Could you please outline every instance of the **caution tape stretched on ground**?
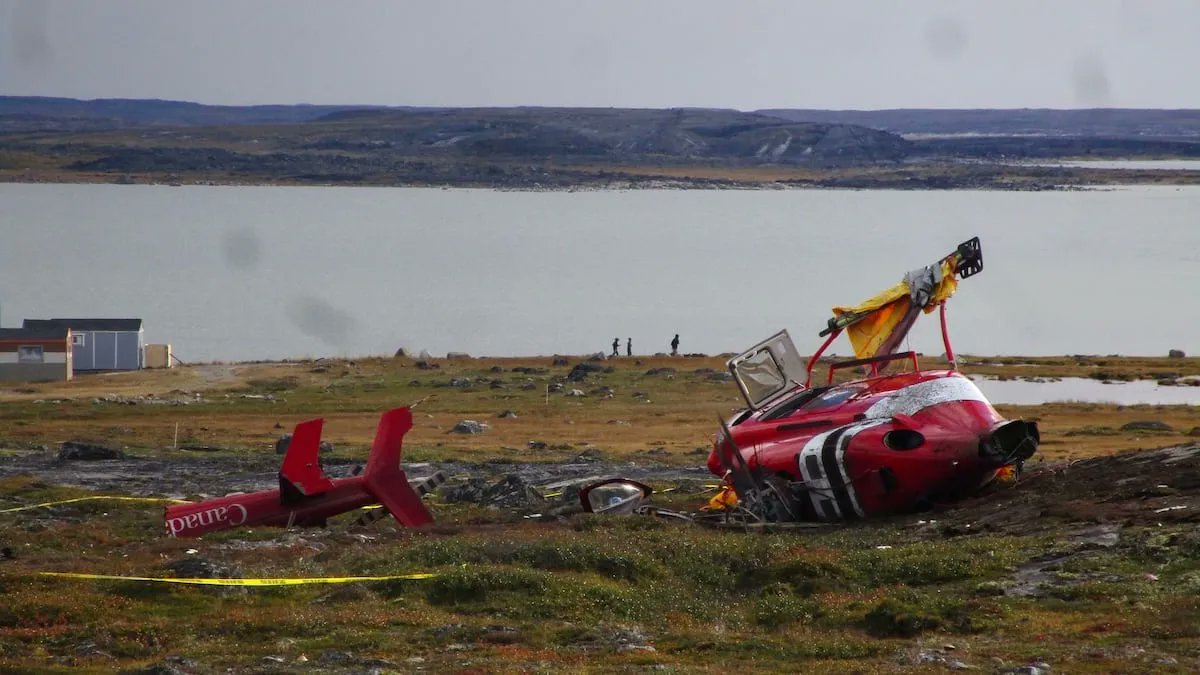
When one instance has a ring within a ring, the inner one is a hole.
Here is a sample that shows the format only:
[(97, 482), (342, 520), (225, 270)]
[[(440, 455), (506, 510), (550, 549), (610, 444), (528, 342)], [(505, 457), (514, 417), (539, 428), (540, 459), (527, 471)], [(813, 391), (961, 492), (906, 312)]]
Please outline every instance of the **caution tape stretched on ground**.
[(109, 500), (143, 502), (156, 502), (187, 503), (186, 500), (182, 500), (166, 498), (140, 497), (112, 496), (90, 496), (64, 500), (54, 501), (0, 510), (0, 514), (29, 510), (79, 502), (98, 500)]
[(246, 578), (234, 579), (212, 578), (177, 578), (145, 577), (55, 572), (40, 572), (41, 576), (95, 580), (152, 582), (197, 585), (224, 586), (287, 586), (311, 584), (332, 584), (362, 582), (373, 582), (407, 580), (421, 580), (435, 578), (438, 574), (428, 573), (416, 573), (400, 575), (374, 576), (297, 578)]

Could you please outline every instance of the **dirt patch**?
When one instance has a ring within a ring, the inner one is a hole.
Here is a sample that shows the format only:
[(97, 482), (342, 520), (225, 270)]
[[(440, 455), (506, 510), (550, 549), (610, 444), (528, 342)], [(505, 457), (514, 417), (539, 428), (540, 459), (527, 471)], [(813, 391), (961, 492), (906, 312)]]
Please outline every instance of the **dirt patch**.
[(1124, 525), (1146, 525), (1200, 521), (1200, 442), (1161, 449), (1129, 451), (1118, 455), (1074, 461), (1044, 462), (1026, 471), (1013, 485), (996, 487), (977, 497), (958, 504), (939, 508), (937, 518), (938, 530), (943, 536), (984, 532), (1011, 534), (1032, 534), (1053, 529), (1064, 523), (1082, 523)]

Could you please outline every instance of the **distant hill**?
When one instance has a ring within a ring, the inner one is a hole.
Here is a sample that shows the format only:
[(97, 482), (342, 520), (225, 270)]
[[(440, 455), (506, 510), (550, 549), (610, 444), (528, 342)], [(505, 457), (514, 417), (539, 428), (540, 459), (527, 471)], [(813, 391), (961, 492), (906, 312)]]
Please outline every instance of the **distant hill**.
[[(990, 187), (1036, 189), (1100, 180), (1161, 180), (1162, 176), (1065, 176), (1063, 171), (1014, 166), (1059, 158), (1200, 158), (1200, 110), (891, 110), (869, 111), (591, 108), (518, 107), (458, 108), (310, 105), (214, 106), (174, 101), (109, 99), (95, 100), (0, 96), (0, 180), (154, 180), (172, 183), (211, 182), (371, 185), (462, 185), (523, 188), (635, 184), (675, 181), (697, 186), (736, 181), (742, 184), (792, 183), (838, 187)], [(1171, 178), (1200, 181), (1200, 175)]]
[(137, 126), (208, 126), (306, 122), (333, 113), (350, 109), (361, 109), (365, 106), (295, 105), (218, 106), (186, 102), (149, 99), (110, 99), (82, 100), (65, 98), (0, 96), (0, 129), (17, 128), (24, 130), (43, 128), (121, 128)]
[(535, 108), (525, 107), (341, 111), (322, 117), (321, 139), (311, 148), (356, 151), (385, 148), (418, 155), (436, 154), (461, 156), (565, 158), (648, 159), (707, 159), (757, 163), (795, 163), (897, 160), (908, 153), (908, 143), (895, 134), (853, 125), (785, 121), (775, 117), (731, 110), (706, 109)]
[(1167, 110), (1155, 109), (913, 109), (867, 110), (766, 109), (755, 112), (793, 121), (801, 121), (860, 125), (900, 134), (925, 135), (1029, 135), (1125, 138), (1152, 138), (1166, 140), (1200, 140), (1200, 110), (1190, 109)]

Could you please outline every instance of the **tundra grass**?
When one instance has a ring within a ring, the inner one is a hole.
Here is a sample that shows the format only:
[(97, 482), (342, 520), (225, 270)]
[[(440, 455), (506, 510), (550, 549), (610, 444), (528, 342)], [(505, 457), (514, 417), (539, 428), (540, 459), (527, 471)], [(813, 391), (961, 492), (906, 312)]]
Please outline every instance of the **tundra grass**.
[[(478, 513), (437, 506), (440, 527), (426, 532), (399, 531), (386, 524), (366, 536), (334, 527), (324, 530), (227, 532), (193, 541), (159, 537), (160, 519), (155, 509), (131, 504), (80, 504), (3, 515), (0, 537), (10, 550), (0, 580), (7, 601), (0, 611), (0, 668), (12, 670), (136, 668), (176, 657), (212, 670), (296, 669), (310, 663), (338, 669), (433, 670), (619, 670), (652, 665), (691, 673), (732, 669), (790, 672), (800, 669), (886, 671), (936, 653), (983, 669), (1045, 660), (1064, 670), (1101, 672), (1156, 664), (1155, 671), (1189, 670), (1200, 650), (1200, 537), (1178, 526), (1132, 531), (1105, 556), (1089, 555), (1085, 547), (1050, 573), (1049, 594), (1036, 600), (997, 594), (1014, 583), (1024, 565), (1072, 546), (1056, 536), (966, 536), (927, 541), (899, 523), (805, 533), (745, 534), (663, 521), (583, 516), (547, 523), (478, 522)], [(381, 576), (421, 571), (439, 575), (429, 580), (279, 588), (211, 588), (39, 577), (43, 570), (142, 576), (177, 576), (189, 569), (217, 576)], [(78, 496), (80, 492), (9, 478), (3, 493), (26, 502)]]
[[(592, 364), (602, 368), (577, 382), (566, 379), (580, 359), (556, 366), (548, 358), (439, 360), (423, 370), (412, 359), (369, 359), (230, 365), (214, 364), (167, 370), (80, 377), (72, 382), (0, 387), (0, 446), (49, 445), (65, 440), (90, 440), (152, 454), (188, 446), (205, 446), (240, 453), (273, 454), (276, 439), (301, 420), (325, 417), (324, 438), (349, 459), (364, 457), (383, 409), (414, 404), (414, 428), (405, 439), (409, 461), (509, 459), (525, 461), (563, 461), (590, 449), (614, 458), (693, 466), (709, 443), (718, 417), (727, 417), (743, 404), (735, 386), (724, 378), (723, 358), (625, 357)], [(1166, 446), (1200, 426), (1200, 406), (1122, 406), (1080, 403), (1059, 403), (1040, 406), (998, 406), (1003, 414), (1038, 418), (1043, 434), (1042, 457), (1049, 459), (1109, 454), (1122, 448)], [(962, 369), (969, 374), (1034, 378), (1100, 375), (1117, 380), (1200, 376), (1200, 358), (1076, 357), (964, 357)], [(1148, 419), (1166, 422), (1174, 431), (1164, 434), (1119, 430), (1127, 422)], [(463, 418), (488, 423), (486, 433), (470, 435), (448, 433)], [(1088, 434), (1089, 427), (1108, 427), (1114, 434)], [(936, 368), (940, 361), (930, 358), (921, 365)], [(508, 410), (517, 417), (497, 417)]]
[[(834, 529), (770, 533), (719, 531), (658, 520), (581, 516), (537, 522), (476, 506), (432, 503), (437, 523), (424, 531), (397, 530), (388, 520), (358, 531), (337, 518), (327, 530), (234, 530), (187, 541), (162, 537), (161, 505), (90, 501), (0, 515), (0, 671), (109, 671), (156, 666), (201, 672), (294, 670), (481, 672), (666, 670), (680, 672), (764, 671), (873, 672), (940, 670), (956, 662), (986, 671), (1043, 661), (1072, 672), (1190, 672), (1200, 664), (1200, 537), (1186, 524), (1125, 528), (1119, 541), (1106, 549), (1082, 542), (1060, 524), (1017, 535), (915, 527), (913, 518)], [(407, 461), (458, 459), (558, 462), (591, 450), (613, 460), (691, 466), (702, 462), (716, 419), (740, 405), (719, 358), (612, 359), (578, 383), (565, 379), (579, 359), (555, 367), (549, 358), (442, 360), (425, 370), (409, 359), (365, 359), (277, 364), (210, 364), (166, 371), (82, 377), (71, 383), (10, 386), (0, 392), (0, 444), (15, 453), (54, 452), (58, 440), (92, 440), (147, 456), (178, 457), (188, 445), (217, 447), (216, 456), (274, 458), (274, 441), (298, 421), (321, 416), (337, 457), (364, 458), (381, 410), (415, 402), (415, 427), (406, 440)], [(1037, 417), (1043, 433), (1042, 459), (1071, 459), (1183, 443), (1200, 421), (1198, 406), (1055, 405), (1000, 408), (1007, 416)], [(1200, 374), (1198, 359), (1043, 358), (968, 359), (967, 372), (1042, 377), (1083, 375), (1097, 370), (1138, 379), (1169, 371), (1181, 377)], [(140, 576), (308, 577), (435, 573), (433, 579), (281, 588), (216, 588), (42, 577), (44, 570)], [(19, 477), (0, 480), (0, 509), (91, 495), (88, 491)], [(682, 490), (655, 498), (666, 507), (694, 508), (704, 497)], [(487, 422), (489, 430), (471, 437), (447, 432), (462, 418)], [(1123, 431), (1127, 421), (1165, 421), (1170, 432)]]

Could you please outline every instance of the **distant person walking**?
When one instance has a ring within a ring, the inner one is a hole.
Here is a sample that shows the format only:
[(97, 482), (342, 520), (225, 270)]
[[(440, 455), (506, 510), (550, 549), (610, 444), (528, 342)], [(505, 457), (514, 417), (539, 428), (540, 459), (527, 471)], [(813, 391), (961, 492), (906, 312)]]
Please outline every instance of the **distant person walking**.
[(615, 357), (619, 356), (619, 345), (620, 343), (619, 338), (614, 338), (612, 345), (612, 356)]
[(626, 352), (627, 356), (632, 356), (632, 343), (631, 338), (627, 338), (626, 347)]
[(678, 333), (677, 335), (676, 333), (670, 344), (671, 348), (671, 356), (678, 356), (678, 349), (680, 342)]

